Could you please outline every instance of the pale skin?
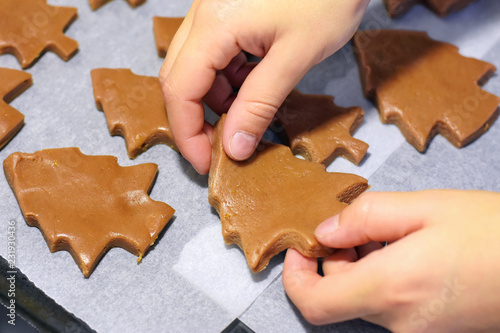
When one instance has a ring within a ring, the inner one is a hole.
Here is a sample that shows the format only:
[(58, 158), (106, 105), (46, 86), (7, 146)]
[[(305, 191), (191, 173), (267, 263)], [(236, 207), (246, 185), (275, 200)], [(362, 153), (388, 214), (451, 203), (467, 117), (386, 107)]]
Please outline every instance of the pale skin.
[[(317, 275), (317, 260), (304, 257), (292, 249), (287, 251), (283, 272), (283, 284), (288, 295), (309, 322), (319, 325), (360, 318), (382, 325), (396, 332), (486, 332), (500, 330), (500, 266), (497, 261), (500, 250), (500, 194), (480, 191), (427, 191), (408, 193), (365, 193), (338, 216), (330, 218), (317, 228), (316, 236), (323, 245), (340, 249), (323, 262), (324, 277)], [(200, 174), (207, 174), (210, 164), (212, 127), (204, 121), (203, 101), (218, 113), (228, 112), (223, 132), (223, 144), (227, 155), (236, 160), (243, 160), (249, 157), (284, 99), (310, 68), (338, 50), (350, 39), (358, 26), (369, 0), (195, 0), (169, 49), (160, 73), (160, 79), (165, 96), (169, 119), (176, 144), (183, 155)], [(258, 65), (248, 63), (242, 49), (264, 59)], [(234, 95), (232, 87), (240, 87), (238, 94)], [(383, 248), (379, 242), (391, 243)]]
[[(338, 50), (352, 37), (360, 22), (369, 0), (195, 0), (173, 40), (160, 73), (160, 79), (164, 91), (169, 120), (176, 144), (183, 155), (199, 173), (206, 174), (210, 164), (211, 148), (210, 144), (211, 126), (204, 122), (202, 99), (217, 113), (228, 112), (223, 131), (223, 143), (226, 153), (235, 160), (243, 160), (249, 158), (277, 110), (289, 93), (312, 66), (320, 62)], [(258, 65), (248, 64), (242, 50), (262, 58)], [(231, 86), (241, 87), (236, 97)]]
[[(327, 246), (340, 249), (323, 262), (324, 277), (317, 274), (317, 260), (304, 257), (294, 250), (288, 250), (283, 269), (283, 284), (287, 294), (309, 322), (319, 325), (360, 318), (379, 324), (395, 332), (491, 332), (500, 330), (500, 264), (500, 193), (481, 191), (436, 190), (430, 191), (399, 193), (372, 192), (364, 194), (337, 216), (330, 218), (316, 229), (317, 240)], [(377, 242), (390, 242), (388, 246), (381, 248)]]

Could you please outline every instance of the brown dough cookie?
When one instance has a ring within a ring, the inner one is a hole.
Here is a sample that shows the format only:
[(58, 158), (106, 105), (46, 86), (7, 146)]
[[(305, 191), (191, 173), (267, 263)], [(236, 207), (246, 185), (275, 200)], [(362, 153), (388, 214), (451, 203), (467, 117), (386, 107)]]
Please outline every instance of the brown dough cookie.
[(122, 167), (117, 164), (117, 158), (112, 156), (90, 156), (82, 154), (78, 148), (64, 148), (41, 150), (32, 154), (14, 153), (7, 158), (3, 164), (6, 177), (17, 199), (27, 223), (40, 229), (52, 253), (61, 250), (69, 251), (85, 276), (89, 277), (101, 257), (112, 247), (121, 247), (141, 258), (153, 243), (175, 212), (170, 206), (162, 202), (153, 201), (148, 195), (157, 172), (157, 164), (150, 163), (127, 167)]
[[(95, 10), (99, 8), (103, 5), (112, 0), (89, 0), (89, 3), (92, 10)], [(132, 8), (134, 8), (144, 3), (147, 0), (127, 0), (129, 4)]]
[(209, 202), (218, 211), (221, 221), (224, 240), (228, 244), (236, 243), (242, 249), (253, 272), (258, 272), (264, 269), (272, 257), (288, 248), (295, 248), (305, 256), (319, 257), (328, 255), (332, 251), (318, 243), (314, 235), (314, 230), (322, 221), (338, 213), (368, 187), (367, 180), (354, 174), (330, 173), (325, 171), (325, 166), (296, 158), (288, 147), (278, 144), (263, 142), (249, 160), (241, 162), (234, 161), (225, 154), (222, 144), (222, 131), (225, 115), (223, 115), (215, 127), (212, 138), (213, 145), (209, 181)]
[(100, 68), (91, 71), (95, 99), (98, 110), (104, 110), (111, 135), (119, 135), (124, 137), (127, 147), (128, 156), (133, 159), (153, 145), (162, 143), (168, 145), (177, 151), (171, 132), (167, 116), (163, 93), (157, 77), (143, 76), (136, 75), (128, 69), (116, 69)]
[(21, 71), (5, 68), (0, 68), (0, 96), (2, 100), (0, 100), (0, 149), (2, 149), (22, 127), (24, 124), (24, 115), (7, 104), (27, 89), (32, 83), (32, 79), (31, 74)]
[(481, 89), (479, 85), (484, 84), (495, 71), (495, 67), (488, 63), (475, 59), (461, 56), (458, 52), (458, 48), (450, 44), (433, 40), (424, 32), (388, 30), (360, 31), (355, 34), (353, 42), (360, 70), (360, 74), (365, 96), (373, 101), (377, 106), (382, 122), (396, 124), (409, 143), (422, 152), (426, 149), (431, 139), (439, 132), (457, 147), (464, 146), (481, 136), (498, 117), (500, 98)]
[(393, 18), (401, 16), (404, 14), (416, 4), (421, 3), (426, 5), (438, 15), (441, 16), (445, 16), (453, 12), (458, 11), (464, 8), (471, 3), (478, 0), (384, 0), (384, 3), (387, 9), (389, 16)]
[[(335, 105), (332, 96), (324, 95), (314, 95), (302, 94), (297, 90), (293, 90), (278, 111), (275, 118), (277, 122), (282, 125), (294, 154), (302, 156), (311, 161), (325, 164), (327, 167), (337, 156), (341, 156), (358, 165), (365, 155), (368, 148), (368, 144), (351, 136), (363, 122), (364, 111), (359, 107), (344, 108)], [(280, 134), (275, 125), (272, 129)]]
[(32, 65), (37, 58), (46, 51), (51, 51), (57, 54), (58, 56), (67, 61), (75, 54), (78, 48), (78, 43), (74, 40), (64, 35), (63, 31), (77, 18), (77, 9), (70, 7), (61, 7), (48, 5), (45, 0), (2, 0), (0, 3), (0, 54), (9, 53), (13, 53), (21, 64), (22, 68), (26, 68)]
[(157, 48), (159, 57), (165, 57), (171, 42), (175, 34), (182, 23), (185, 17), (153, 17), (153, 29)]

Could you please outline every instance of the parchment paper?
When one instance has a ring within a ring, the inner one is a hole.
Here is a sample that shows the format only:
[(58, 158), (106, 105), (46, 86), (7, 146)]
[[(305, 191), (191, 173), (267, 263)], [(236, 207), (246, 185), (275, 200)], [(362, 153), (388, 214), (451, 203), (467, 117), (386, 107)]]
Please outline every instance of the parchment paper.
[[(50, 4), (78, 7), (79, 16), (66, 33), (80, 43), (79, 53), (66, 63), (50, 52), (46, 54), (28, 71), (33, 74), (34, 85), (10, 104), (26, 115), (26, 126), (0, 153), (0, 161), (15, 151), (33, 152), (39, 149), (78, 146), (84, 154), (117, 156), (122, 166), (148, 162), (159, 164), (159, 175), (150, 197), (170, 204), (176, 211), (175, 218), (140, 264), (136, 264), (136, 257), (120, 248), (113, 249), (106, 254), (89, 279), (85, 279), (67, 251), (51, 254), (39, 230), (28, 226), (4, 177), (0, 177), (0, 255), (7, 256), (7, 221), (16, 221), (16, 264), (35, 284), (60, 304), (100, 332), (219, 332), (237, 317), (258, 332), (346, 331), (361, 332), (377, 332), (383, 329), (359, 320), (316, 329), (305, 322), (284, 294), (281, 283), (282, 255), (275, 257), (267, 269), (259, 274), (252, 274), (239, 247), (224, 245), (219, 219), (207, 200), (207, 177), (198, 175), (182, 157), (166, 146), (155, 146), (133, 161), (128, 159), (123, 138), (109, 136), (104, 114), (95, 108), (89, 70), (100, 67), (129, 68), (139, 75), (156, 75), (163, 60), (157, 56), (152, 29), (152, 16), (184, 16), (191, 3), (186, 0), (150, 0), (133, 11), (124, 0), (115, 0), (93, 13), (85, 0), (49, 0)], [(354, 136), (371, 144), (362, 165), (356, 166), (340, 158), (328, 167), (328, 171), (352, 172), (369, 178), (373, 190), (407, 190), (445, 187), (499, 190), (500, 162), (499, 146), (500, 122), (496, 122), (486, 134), (470, 146), (459, 150), (440, 137), (434, 139), (426, 153), (422, 155), (406, 143), (396, 126), (380, 124), (375, 107), (362, 96), (357, 67), (349, 45), (311, 70), (298, 87), (304, 92), (332, 94), (341, 106), (361, 105), (365, 111), (365, 121)], [(397, 28), (425, 30), (434, 38), (456, 44), (464, 55), (485, 59), (500, 67), (500, 1), (480, 0), (463, 11), (442, 19), (418, 5), (400, 20), (389, 20), (380, 0), (373, 0), (363, 21), (362, 28)], [(10, 55), (2, 55), (0, 66), (20, 69), (17, 59)], [(500, 80), (496, 74), (485, 87), (500, 96)]]

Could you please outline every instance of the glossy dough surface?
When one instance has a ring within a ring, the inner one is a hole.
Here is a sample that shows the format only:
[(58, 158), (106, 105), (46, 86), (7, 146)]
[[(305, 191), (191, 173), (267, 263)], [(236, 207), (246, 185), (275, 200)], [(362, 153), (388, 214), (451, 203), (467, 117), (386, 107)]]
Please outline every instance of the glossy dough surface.
[(294, 89), (287, 98), (276, 114), (277, 123), (271, 128), (277, 133), (284, 131), (294, 154), (302, 156), (311, 161), (328, 165), (338, 156), (344, 157), (355, 164), (359, 164), (365, 155), (368, 148), (368, 144), (351, 136), (363, 122), (364, 111), (359, 107), (344, 108), (336, 105), (332, 96), (303, 94)]
[(47, 5), (46, 0), (2, 0), (0, 3), (0, 54), (9, 53), (13, 53), (21, 64), (22, 68), (26, 68), (32, 65), (41, 55), (44, 51), (51, 51), (55, 53), (64, 60), (69, 60), (76, 52), (78, 48), (78, 43), (74, 40), (64, 35), (63, 31), (77, 18), (77, 9), (72, 7), (64, 7)]
[(27, 223), (40, 229), (52, 253), (61, 250), (69, 251), (81, 270), (85, 277), (89, 277), (101, 257), (112, 247), (121, 247), (141, 258), (153, 243), (174, 213), (174, 209), (165, 203), (151, 200), (148, 194), (157, 173), (157, 165), (152, 163), (126, 167), (122, 167), (117, 164), (117, 158), (112, 156), (91, 156), (82, 154), (78, 148), (43, 149), (32, 154), (22, 153), (14, 153), (7, 158), (3, 164), (6, 177), (17, 199)]
[(12, 107), (7, 104), (24, 91), (32, 84), (32, 78), (30, 73), (6, 68), (0, 68), (0, 149), (4, 147), (22, 127), (24, 124), (24, 115)]
[(323, 257), (332, 251), (318, 243), (314, 235), (315, 228), (327, 218), (338, 213), (368, 187), (366, 179), (353, 174), (331, 173), (325, 171), (324, 165), (295, 158), (288, 147), (272, 143), (261, 143), (256, 152), (249, 160), (241, 162), (232, 161), (224, 152), (221, 140), (221, 133), (225, 115), (223, 115), (216, 126), (212, 139), (213, 144), (212, 159), (209, 177), (209, 202), (218, 212), (221, 220), (224, 240), (228, 244), (235, 243), (243, 250), (251, 270), (257, 272), (264, 269), (272, 257), (288, 248), (294, 248), (309, 257)]
[(431, 139), (438, 133), (444, 136), (456, 147), (465, 146), (483, 134), (498, 117), (500, 98), (479, 88), (489, 79), (496, 69), (492, 64), (472, 58), (461, 56), (454, 45), (433, 40), (424, 32), (396, 30), (378, 30), (376, 31), (358, 31), (352, 39), (357, 57), (364, 94), (377, 105), (382, 122), (396, 124), (408, 142), (421, 152), (425, 151)]
[(104, 111), (111, 135), (119, 135), (125, 138), (128, 155), (132, 160), (152, 146), (158, 144), (165, 144), (177, 151), (171, 132), (162, 91), (157, 77), (135, 75), (128, 69), (119, 69), (99, 68), (91, 71), (95, 100), (98, 109)]
[(184, 19), (183, 17), (153, 17), (153, 28), (158, 54), (161, 57), (165, 57), (169, 47), (175, 34), (179, 28), (182, 23)]

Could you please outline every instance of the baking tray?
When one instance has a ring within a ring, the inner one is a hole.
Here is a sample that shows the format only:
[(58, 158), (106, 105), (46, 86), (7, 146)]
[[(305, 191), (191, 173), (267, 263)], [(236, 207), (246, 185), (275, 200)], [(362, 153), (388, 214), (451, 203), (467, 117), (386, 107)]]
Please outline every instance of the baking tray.
[[(46, 148), (78, 146), (84, 154), (116, 156), (122, 166), (153, 162), (159, 165), (159, 175), (150, 196), (155, 200), (164, 201), (176, 209), (175, 217), (139, 265), (133, 255), (120, 248), (109, 250), (89, 279), (85, 279), (67, 251), (51, 254), (38, 228), (27, 227), (15, 198), (4, 177), (0, 177), (0, 256), (7, 257), (7, 222), (14, 221), (16, 228), (16, 265), (40, 290), (91, 329), (101, 332), (221, 332), (238, 318), (247, 328), (259, 332), (346, 332), (383, 332), (382, 328), (359, 320), (318, 328), (307, 324), (286, 296), (281, 283), (283, 253), (274, 258), (266, 270), (258, 274), (251, 273), (241, 250), (235, 246), (226, 246), (222, 238), (219, 218), (208, 203), (207, 176), (200, 176), (181, 156), (165, 145), (154, 146), (134, 160), (127, 158), (124, 139), (109, 136), (104, 114), (95, 108), (89, 70), (100, 67), (127, 68), (140, 75), (157, 75), (163, 60), (157, 56), (152, 29), (152, 16), (185, 16), (191, 1), (179, 0), (149, 0), (142, 6), (132, 10), (124, 0), (114, 0), (93, 13), (85, 0), (47, 1), (51, 4), (78, 7), (79, 18), (68, 29), (66, 34), (80, 43), (79, 51), (68, 63), (48, 52), (28, 70), (33, 76), (34, 85), (10, 104), (26, 115), (26, 125), (0, 153), (0, 161), (15, 151), (32, 152)], [(475, 143), (458, 150), (441, 137), (435, 138), (424, 155), (407, 144), (395, 125), (381, 125), (375, 107), (363, 97), (351, 45), (347, 46), (312, 69), (297, 87), (303, 92), (334, 95), (337, 104), (344, 106), (360, 105), (365, 111), (365, 121), (354, 136), (371, 144), (367, 155), (360, 167), (340, 158), (330, 165), (328, 171), (352, 172), (368, 178), (373, 190), (410, 190), (428, 188), (471, 188), (499, 190), (500, 169), (499, 121)], [(441, 19), (420, 5), (399, 20), (389, 20), (381, 0), (372, 0), (361, 26), (366, 29), (407, 29), (427, 31), (431, 37), (457, 45), (463, 55), (484, 59), (500, 67), (500, 1), (480, 0), (460, 12)], [(14, 56), (4, 55), (0, 57), (0, 67), (21, 69)], [(500, 77), (496, 74), (484, 88), (500, 96)]]

